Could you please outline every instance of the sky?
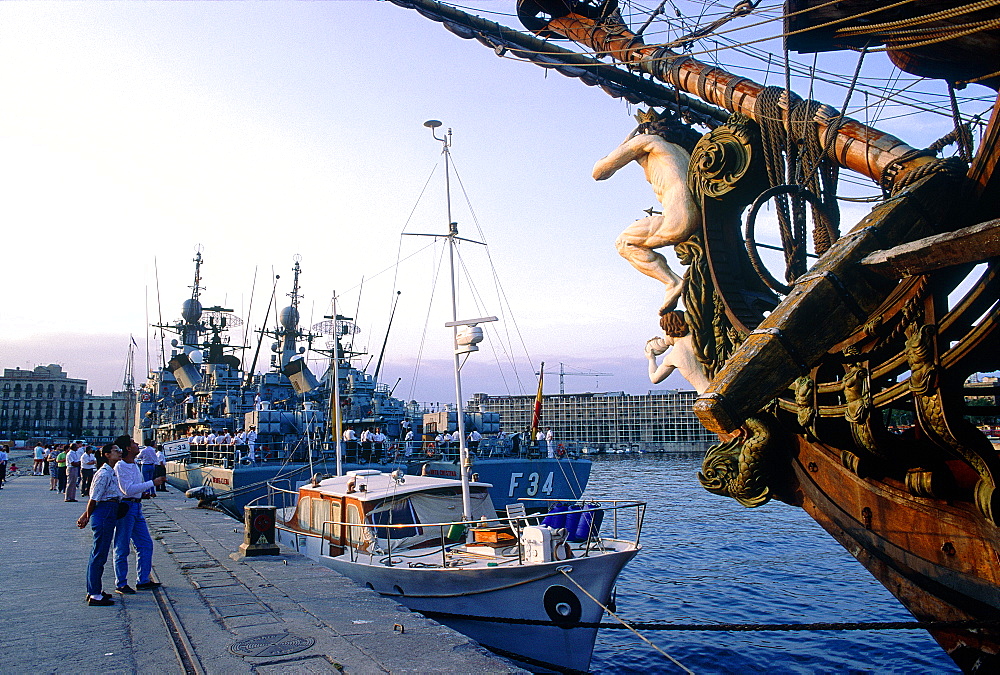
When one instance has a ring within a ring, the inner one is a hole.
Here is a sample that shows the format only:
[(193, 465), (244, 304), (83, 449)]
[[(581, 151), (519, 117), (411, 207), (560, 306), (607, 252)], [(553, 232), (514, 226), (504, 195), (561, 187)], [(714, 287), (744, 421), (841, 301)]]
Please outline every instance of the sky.
[[(335, 291), (340, 313), (355, 317), (360, 331), (355, 345), (386, 356), (381, 376), (403, 398), (435, 403), (453, 398), (446, 272), (441, 272), (442, 243), (401, 234), (446, 231), (441, 145), (422, 123), (435, 118), (453, 131), (452, 211), (461, 235), (489, 245), (462, 244), (458, 318), (497, 315), (481, 350), (465, 365), (464, 393), (532, 394), (535, 370), (609, 373), (603, 377), (568, 375), (565, 391), (645, 391), (656, 388), (689, 388), (676, 374), (657, 387), (647, 381), (643, 343), (659, 333), (656, 313), (664, 296), (658, 283), (634, 271), (613, 248), (618, 233), (657, 202), (636, 164), (603, 183), (591, 179), (591, 168), (633, 130), (637, 108), (594, 88), (461, 39), (416, 13), (385, 2), (0, 2), (0, 218), (4, 224), (5, 291), (0, 298), (0, 368), (58, 363), (100, 395), (121, 388), (130, 339), (136, 340), (135, 377), (160, 363), (160, 336), (149, 324), (177, 319), (192, 282), (195, 250), (204, 255), (202, 303), (230, 307), (252, 327), (262, 326), (273, 286), (278, 307), (288, 304), (293, 260), (300, 255), (303, 323), (308, 326), (328, 315)], [(951, 120), (909, 117), (881, 127), (918, 146), (947, 133)], [(258, 337), (237, 331), (231, 339), (250, 363)], [(481, 8), (510, 12), (514, 2), (479, 2)], [(546, 375), (545, 393), (559, 393), (559, 375)], [(845, 223), (861, 218), (863, 207), (846, 207)], [(323, 371), (322, 355), (309, 353), (314, 372)], [(257, 368), (266, 369), (269, 339)], [(516, 27), (514, 17), (488, 17)]]

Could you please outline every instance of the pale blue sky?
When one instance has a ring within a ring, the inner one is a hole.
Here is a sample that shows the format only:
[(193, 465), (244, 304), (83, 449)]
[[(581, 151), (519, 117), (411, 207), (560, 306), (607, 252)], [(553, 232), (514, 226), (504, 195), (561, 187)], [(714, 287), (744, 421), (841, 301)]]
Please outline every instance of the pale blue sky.
[[(637, 165), (600, 184), (589, 177), (594, 162), (615, 147), (634, 126), (635, 107), (558, 74), (498, 56), (474, 41), (462, 40), (416, 13), (385, 2), (0, 2), (0, 218), (5, 223), (5, 292), (0, 300), (0, 367), (26, 367), (55, 361), (103, 394), (120, 385), (129, 333), (141, 344), (135, 372), (141, 377), (146, 361), (147, 320), (157, 320), (155, 258), (164, 320), (176, 319), (191, 282), (194, 246), (204, 245), (204, 304), (226, 304), (246, 319), (255, 267), (258, 285), (250, 322), (261, 323), (272, 269), (282, 276), (277, 290), (283, 306), (294, 254), (302, 254), (305, 322), (320, 320), (336, 288), (351, 315), (358, 306), (358, 285), (366, 277), (360, 307), (361, 342), (379, 352), (394, 288), (404, 291), (387, 351), (386, 382), (403, 378), (396, 394), (429, 402), (449, 396), (447, 315), (442, 302), (428, 315), (434, 251), (412, 257), (394, 273), (391, 266), (426, 243), (399, 233), (440, 231), (445, 227), (440, 166), (415, 210), (441, 149), (421, 123), (435, 117), (454, 130), (454, 159), (476, 216), (456, 189), (455, 216), (465, 237), (486, 240), (510, 307), (496, 301), (488, 265), (481, 253), (463, 246), (464, 258), (486, 302), (476, 307), (465, 290), (460, 315), (498, 314), (516, 339), (519, 375), (498, 379), (490, 347), (474, 357), (465, 389), (501, 394), (533, 390), (525, 348), (532, 361), (616, 373), (600, 380), (600, 390), (647, 391), (643, 342), (655, 334), (661, 288), (619, 258), (612, 244), (620, 231), (656, 202)], [(881, 126), (920, 146), (948, 132), (948, 118), (921, 116), (893, 120)], [(594, 377), (570, 377), (567, 391), (596, 390)], [(425, 322), (428, 326), (421, 379), (412, 382)], [(514, 2), (480, 2), (485, 8), (510, 11)], [(851, 57), (829, 68), (853, 73)], [(864, 210), (845, 208), (845, 222), (854, 222)], [(557, 377), (549, 377), (546, 392), (558, 392)], [(152, 361), (160, 359), (149, 332)], [(511, 26), (514, 18), (492, 17)]]

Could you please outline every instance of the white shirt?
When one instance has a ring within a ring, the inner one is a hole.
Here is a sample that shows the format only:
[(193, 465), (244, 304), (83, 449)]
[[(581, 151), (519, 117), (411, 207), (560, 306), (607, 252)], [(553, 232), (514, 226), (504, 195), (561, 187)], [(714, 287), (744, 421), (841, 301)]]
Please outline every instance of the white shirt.
[(154, 447), (150, 446), (144, 446), (140, 451), (138, 458), (136, 460), (137, 463), (144, 464), (153, 465), (157, 463), (156, 451)]
[(554, 437), (552, 430), (548, 430), (545, 434), (545, 440), (548, 441), (552, 441)]
[[(123, 496), (119, 488), (116, 475), (110, 464), (105, 463), (96, 472), (90, 488), (90, 498), (95, 501), (105, 501), (113, 499), (118, 499)], [(124, 462), (118, 462), (119, 465)]]
[(205, 439), (206, 444), (213, 444), (217, 443), (217, 436), (213, 433), (209, 433)]
[(482, 438), (481, 434), (476, 430), (473, 430), (469, 435), (469, 440), (472, 441), (480, 441)]
[(353, 429), (346, 429), (343, 433), (343, 441), (353, 441), (357, 439), (356, 435)]
[(257, 439), (257, 431), (251, 430), (246, 433), (246, 441), (248, 445), (254, 445)]
[(34, 451), (34, 460), (40, 460), (44, 459), (45, 449), (43, 446), (35, 446)]
[(117, 479), (118, 487), (125, 497), (138, 498), (145, 492), (153, 489), (154, 485), (153, 481), (142, 481), (141, 472), (138, 465), (121, 460), (115, 465), (114, 470)]
[(97, 458), (95, 454), (85, 452), (81, 457), (81, 469), (95, 469), (97, 462)]
[(156, 450), (156, 464), (161, 466), (165, 466), (165, 454), (163, 450)]
[(82, 451), (78, 449), (74, 449), (67, 452), (66, 459), (67, 466), (71, 466), (74, 462), (78, 463), (82, 461), (81, 460)]
[(0, 463), (9, 461), (8, 460), (8, 453), (0, 448)]

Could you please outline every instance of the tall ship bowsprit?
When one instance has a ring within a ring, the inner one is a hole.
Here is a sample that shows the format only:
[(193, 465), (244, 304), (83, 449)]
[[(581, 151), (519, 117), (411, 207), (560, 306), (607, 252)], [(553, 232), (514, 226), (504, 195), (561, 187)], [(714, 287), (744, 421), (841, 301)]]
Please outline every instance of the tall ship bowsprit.
[[(627, 228), (618, 241), (619, 253), (667, 291), (658, 319), (679, 368), (692, 385), (705, 381), (694, 412), (721, 441), (708, 451), (698, 478), (706, 489), (754, 508), (775, 498), (804, 509), (895, 595), (966, 672), (1000, 671), (1000, 489), (1000, 456), (977, 422), (997, 415), (996, 388), (969, 390), (968, 378), (1000, 368), (997, 258), (1000, 253), (1000, 99), (1000, 16), (997, 2), (967, 4), (924, 0), (903, 3), (788, 1), (781, 7), (743, 1), (731, 9), (692, 2), (693, 13), (662, 17), (670, 32), (648, 40), (650, 26), (663, 6), (647, 18), (630, 17), (615, 0), (518, 0), (517, 14), (531, 36), (430, 0), (392, 0), (504, 55), (537, 64), (645, 106), (634, 134), (593, 168), (599, 181), (633, 161), (640, 163), (662, 207)], [(945, 119), (942, 138), (921, 149), (849, 117), (858, 90), (876, 95), (884, 87), (878, 106), (902, 104)], [(846, 92), (839, 108), (798, 96), (789, 85), (794, 79), (819, 88), (837, 78)], [(753, 76), (777, 75), (779, 86), (766, 86), (705, 62), (751, 56), (760, 64)], [(900, 70), (877, 81), (857, 75), (883, 51)], [(841, 222), (839, 203), (846, 197), (875, 204), (859, 222)], [(837, 71), (817, 67), (814, 54), (847, 49), (857, 56)], [(865, 180), (873, 196), (847, 194), (838, 178), (842, 168)], [(944, 81), (938, 93), (914, 94), (920, 77)], [(780, 34), (785, 53), (762, 53), (759, 44)], [(743, 41), (729, 36), (742, 21), (761, 28)], [(679, 275), (657, 250), (673, 248), (683, 269)], [(893, 92), (888, 89), (902, 75), (913, 81)], [(562, 38), (583, 51), (573, 51), (552, 43)], [(793, 61), (794, 51), (809, 57), (803, 65)], [(651, 358), (663, 346), (647, 343)]]
[[(137, 391), (136, 432), (144, 443), (164, 446), (169, 483), (180, 489), (202, 488), (197, 494), (239, 517), (248, 503), (265, 495), (269, 481), (293, 489), (314, 475), (336, 474), (338, 439), (335, 410), (341, 411), (341, 426), (361, 431), (380, 429), (388, 438), (381, 443), (339, 443), (343, 470), (396, 471), (459, 479), (457, 447), (438, 448), (423, 439), (425, 424), (430, 431), (459, 428), (455, 408), (442, 409), (394, 398), (390, 388), (357, 364), (366, 354), (353, 346), (358, 329), (351, 318), (339, 315), (304, 330), (300, 325), (300, 260), (294, 262), (290, 304), (276, 313), (277, 326), (261, 329), (258, 345), (244, 345), (231, 334), (245, 323), (230, 310), (219, 306), (204, 308), (201, 302), (203, 256), (197, 252), (191, 296), (183, 302), (180, 320), (155, 326), (176, 335), (169, 358)], [(485, 437), (473, 459), (479, 481), (492, 484), (491, 497), (499, 508), (522, 497), (576, 499), (584, 492), (590, 475), (590, 459), (573, 456), (550, 458), (535, 455), (527, 445), (514, 452), (510, 442), (496, 438), (500, 420), (496, 414), (465, 410), (461, 419), (468, 431), (479, 430)], [(327, 368), (321, 379), (312, 374), (305, 358), (309, 350), (326, 356)], [(255, 365), (265, 339), (271, 340), (270, 369), (257, 373)], [(415, 441), (404, 442), (407, 429), (413, 430)], [(329, 385), (339, 381), (336, 397)], [(242, 354), (252, 354), (248, 368)]]

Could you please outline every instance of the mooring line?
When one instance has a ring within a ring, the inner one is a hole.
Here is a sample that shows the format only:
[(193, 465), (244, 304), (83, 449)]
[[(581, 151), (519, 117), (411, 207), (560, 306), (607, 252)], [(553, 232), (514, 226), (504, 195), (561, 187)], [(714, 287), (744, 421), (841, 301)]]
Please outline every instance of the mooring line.
[(613, 611), (598, 600), (583, 587), (574, 580), (569, 573), (572, 568), (568, 566), (557, 568), (565, 577), (606, 612), (616, 620), (655, 650), (690, 675), (695, 675), (693, 671), (689, 669), (673, 657), (657, 646), (622, 619)]

